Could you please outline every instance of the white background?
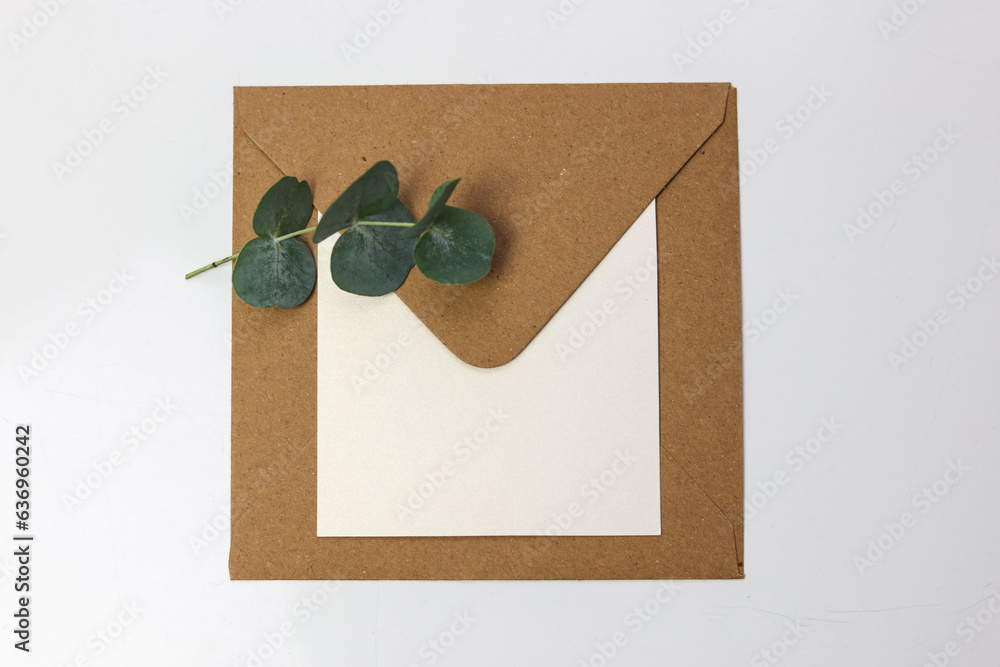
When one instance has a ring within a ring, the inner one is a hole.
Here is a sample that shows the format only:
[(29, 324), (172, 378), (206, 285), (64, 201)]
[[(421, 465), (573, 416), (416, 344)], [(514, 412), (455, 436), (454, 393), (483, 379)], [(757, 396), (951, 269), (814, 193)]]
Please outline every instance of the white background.
[[(0, 663), (44, 665), (430, 665), (514, 665), (925, 665), (995, 665), (1000, 659), (1000, 618), (988, 607), (1000, 584), (997, 467), (1000, 280), (988, 281), (962, 309), (952, 291), (998, 251), (1000, 5), (986, 0), (903, 2), (913, 13), (890, 35), (878, 27), (893, 16), (892, 0), (700, 2), (562, 2), (539, 2), (403, 2), (389, 24), (348, 60), (341, 46), (388, 4), (245, 0), (70, 2), (39, 18), (43, 2), (7, 1), (0, 10), (4, 213), (0, 218), (0, 419), (6, 462), (0, 465), (0, 507), (13, 524), (13, 425), (30, 422), (34, 435), (34, 653), (21, 657), (11, 647), (12, 557), (2, 556)], [(656, 603), (657, 582), (449, 583), (345, 583), (329, 596), (317, 582), (232, 583), (228, 578), (230, 285), (224, 269), (185, 284), (181, 276), (230, 248), (230, 188), (212, 188), (212, 176), (230, 165), (232, 85), (471, 83), (486, 82), (732, 81), (740, 90), (745, 357), (746, 487), (760, 507), (747, 522), (745, 581), (683, 582), (667, 604)], [(844, 231), (896, 178), (906, 191), (853, 243)], [(800, 470), (785, 457), (831, 418), (843, 427)], [(960, 137), (915, 181), (903, 166), (949, 128)], [(61, 180), (53, 168), (107, 117), (113, 130)], [(908, 362), (894, 368), (887, 359), (941, 309), (947, 318)], [(915, 505), (913, 495), (941, 480), (951, 461), (969, 469), (933, 505)], [(142, 84), (147, 67), (168, 74), (125, 116), (116, 99)], [(467, 612), (476, 621), (441, 654), (429, 642), (449, 642), (453, 614)], [(702, 33), (703, 50), (686, 63), (675, 59)], [(177, 406), (160, 424), (151, 421), (157, 399)], [(122, 437), (145, 425), (149, 434), (130, 452)], [(769, 310), (783, 290), (794, 304), (775, 319)], [(601, 654), (617, 631), (628, 640), (609, 660)], [(117, 270), (131, 277), (121, 293), (105, 292)], [(899, 539), (887, 531), (906, 511), (914, 517)], [(324, 601), (307, 614), (296, 604), (309, 596)], [(631, 610), (646, 604), (654, 612), (639, 623)], [(798, 109), (805, 122), (790, 127), (781, 120)], [(21, 378), (35, 354), (39, 375)]]

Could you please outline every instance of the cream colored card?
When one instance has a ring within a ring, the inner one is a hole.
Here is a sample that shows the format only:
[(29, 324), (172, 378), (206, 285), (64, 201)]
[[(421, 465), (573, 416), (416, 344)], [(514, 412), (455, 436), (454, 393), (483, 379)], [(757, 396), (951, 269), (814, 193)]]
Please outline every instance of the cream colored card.
[(467, 365), (447, 350), (395, 295), (373, 298), (344, 293), (332, 281), (328, 270), (334, 237), (319, 245), (318, 324), (318, 479), (317, 536), (660, 535), (658, 352), (655, 210), (654, 201), (523, 352), (504, 366), (485, 370)]

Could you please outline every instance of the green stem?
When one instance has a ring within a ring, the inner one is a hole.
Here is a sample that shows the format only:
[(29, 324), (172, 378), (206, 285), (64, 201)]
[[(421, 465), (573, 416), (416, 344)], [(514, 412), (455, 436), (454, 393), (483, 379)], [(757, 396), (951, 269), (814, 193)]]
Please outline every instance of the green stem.
[(186, 280), (191, 278), (199, 274), (231, 261), (237, 258), (239, 254), (239, 252), (231, 256), (211, 263), (185, 275)]
[(358, 221), (358, 225), (377, 226), (411, 227), (417, 223), (397, 222), (390, 222), (368, 221)]
[(289, 238), (297, 236), (317, 230), (317, 226), (311, 227), (276, 238), (275, 241), (277, 243)]
[[(185, 279), (189, 279), (199, 274), (222, 265), (238, 258), (239, 252), (224, 259), (218, 260), (185, 275)], [(408, 227), (415, 226), (416, 223), (398, 222), (358, 221), (358, 225), (379, 226)], [(275, 239), (275, 243), (279, 243), (284, 240), (315, 231), (318, 226), (314, 226), (284, 235)]]
[[(226, 258), (218, 260), (185, 275), (186, 280), (204, 272), (222, 265), (238, 258), (239, 252)], [(286, 239), (308, 233), (316, 230), (316, 226), (314, 226), (279, 237), (275, 239), (276, 244)]]

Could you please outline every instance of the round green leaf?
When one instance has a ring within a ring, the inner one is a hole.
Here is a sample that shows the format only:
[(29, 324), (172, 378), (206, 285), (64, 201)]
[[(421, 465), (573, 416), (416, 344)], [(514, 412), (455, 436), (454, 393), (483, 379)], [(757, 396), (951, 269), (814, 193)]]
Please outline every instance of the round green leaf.
[(432, 225), (444, 207), (460, 180), (458, 178), (449, 180), (437, 187), (431, 197), (427, 213), (421, 219), (414, 227), (409, 228), (402, 230), (401, 235), (405, 238), (416, 238)]
[(397, 171), (390, 161), (379, 161), (353, 183), (329, 206), (323, 215), (313, 236), (313, 242), (318, 244), (336, 232), (351, 226), (358, 220), (386, 211), (394, 206), (398, 196), (399, 184)]
[(253, 229), (259, 237), (271, 239), (305, 229), (312, 215), (313, 199), (310, 187), (307, 182), (298, 180), (290, 175), (282, 178), (265, 193), (256, 209), (253, 219)]
[(414, 264), (413, 251), (416, 240), (401, 238), (399, 227), (367, 225), (363, 222), (401, 222), (412, 223), (412, 218), (402, 203), (397, 200), (393, 207), (386, 211), (366, 218), (342, 231), (331, 252), (331, 275), (334, 281), (342, 290), (365, 296), (380, 296), (394, 291), (404, 282)]
[(232, 281), (235, 292), (243, 301), (252, 306), (264, 308), (271, 307), (291, 308), (302, 304), (313, 291), (316, 280), (316, 264), (309, 246), (298, 238), (292, 238), (276, 243), (271, 239), (258, 238), (250, 241), (241, 250), (233, 270)]
[(495, 238), (489, 223), (477, 214), (459, 208), (444, 206), (431, 226), (417, 241), (413, 254), (416, 265), (425, 277), (443, 284), (467, 284), (480, 279), (489, 272), (495, 247)]

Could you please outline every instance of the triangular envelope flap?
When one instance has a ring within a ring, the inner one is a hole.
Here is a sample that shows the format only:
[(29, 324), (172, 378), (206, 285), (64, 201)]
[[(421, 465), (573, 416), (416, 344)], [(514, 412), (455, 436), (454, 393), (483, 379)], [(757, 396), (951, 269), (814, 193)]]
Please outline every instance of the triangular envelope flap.
[(236, 88), (237, 125), (284, 173), (310, 181), (320, 211), (367, 168), (379, 160), (391, 160), (400, 171), (401, 198), (416, 218), (424, 212), (433, 189), (448, 178), (463, 178), (450, 203), (477, 212), (490, 222), (498, 238), (492, 272), (477, 283), (461, 287), (437, 285), (414, 272), (397, 294), (444, 345), (465, 362), (478, 367), (497, 367), (516, 357), (590, 273), (646, 207), (724, 120), (730, 84), (654, 84), (510, 85), (479, 85), (290, 87)]

